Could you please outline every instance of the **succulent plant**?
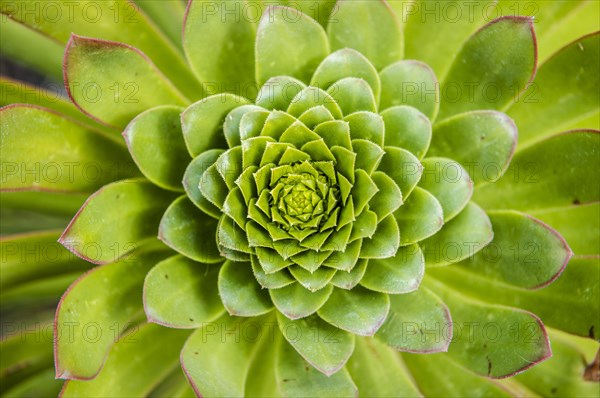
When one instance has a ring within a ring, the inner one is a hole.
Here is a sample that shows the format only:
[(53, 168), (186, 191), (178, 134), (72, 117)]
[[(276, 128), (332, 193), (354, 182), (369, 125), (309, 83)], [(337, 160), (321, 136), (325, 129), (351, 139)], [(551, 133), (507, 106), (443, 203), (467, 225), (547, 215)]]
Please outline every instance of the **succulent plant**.
[[(70, 102), (8, 78), (2, 78), (2, 242), (2, 391), (8, 396), (66, 396), (455, 396), (598, 396), (598, 331), (600, 327), (600, 234), (599, 37), (597, 31), (597, 1), (540, 3), (540, 24), (505, 4), (452, 2), (464, 15), (449, 17), (448, 2), (339, 1), (308, 2), (190, 1), (185, 12), (179, 1), (51, 2), (2, 2), (2, 53), (63, 81)], [(442, 20), (426, 17), (429, 5), (444, 14)], [(500, 14), (489, 18), (490, 5)]]

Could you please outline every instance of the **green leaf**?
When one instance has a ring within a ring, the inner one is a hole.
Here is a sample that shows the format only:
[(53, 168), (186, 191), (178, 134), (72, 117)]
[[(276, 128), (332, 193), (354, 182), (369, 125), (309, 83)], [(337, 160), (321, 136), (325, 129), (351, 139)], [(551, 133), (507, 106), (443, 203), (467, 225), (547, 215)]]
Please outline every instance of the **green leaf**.
[(476, 185), (483, 182), (492, 182), (498, 180), (507, 169), (517, 144), (517, 127), (513, 121), (503, 113), (492, 111), (473, 111), (457, 115), (436, 125), (433, 132), (433, 136), (428, 156), (449, 157), (458, 162), (465, 168)]
[(408, 151), (400, 148), (386, 146), (384, 149), (385, 153), (377, 170), (384, 172), (394, 180), (399, 187), (405, 199), (408, 198), (410, 194), (421, 178), (423, 171), (423, 167), (418, 159)]
[(600, 200), (600, 177), (596, 166), (600, 160), (600, 134), (596, 131), (573, 131), (551, 137), (517, 153), (513, 159), (509, 168), (503, 177), (493, 184), (484, 185), (477, 188), (474, 199), (488, 209), (513, 209), (522, 211), (546, 209), (596, 201)]
[(272, 308), (272, 304), (269, 299), (267, 291), (262, 290), (261, 286), (255, 280), (250, 263), (246, 263), (226, 261), (219, 272), (218, 283), (218, 291), (222, 301), (229, 314), (233, 316), (250, 317), (258, 316), (269, 312)]
[(419, 159), (423, 158), (427, 152), (431, 141), (432, 133), (431, 123), (428, 118), (417, 109), (412, 107), (411, 106), (394, 106), (385, 110), (381, 113), (385, 126), (385, 145), (388, 146), (402, 148), (408, 150)]
[(199, 179), (198, 188), (203, 198), (220, 210), (222, 210), (226, 198), (229, 191), (227, 185), (218, 170), (216, 163), (210, 166), (202, 173), (202, 177)]
[(353, 335), (335, 328), (315, 315), (299, 320), (291, 320), (280, 313), (277, 313), (277, 318), (279, 329), (289, 344), (307, 361), (313, 366), (325, 375), (330, 376), (339, 371), (345, 364), (354, 349), (354, 345), (355, 339)]
[(73, 219), (58, 241), (81, 258), (96, 264), (104, 264), (115, 261), (130, 252), (136, 250), (138, 242), (156, 236), (161, 215), (173, 199), (173, 195), (158, 188), (144, 179), (119, 181), (105, 186), (91, 196)]
[[(305, 288), (312, 292), (314, 292), (322, 289), (326, 286), (336, 273), (335, 269), (324, 267), (319, 268), (317, 263), (317, 267), (311, 268), (305, 265), (302, 267), (298, 265), (289, 267), (289, 270), (293, 277)], [(322, 261), (331, 253), (324, 254), (310, 251), (306, 253), (310, 257), (323, 257)], [(297, 261), (295, 258), (299, 256), (294, 256), (293, 260)]]
[(356, 384), (360, 392), (361, 396), (378, 397), (393, 397), (397, 396), (406, 397), (418, 397), (422, 395), (415, 386), (411, 376), (405, 367), (400, 357), (393, 350), (374, 338), (364, 337), (362, 338), (357, 338), (355, 350), (346, 367)]
[[(251, 256), (251, 260), (253, 272), (255, 277), (260, 285), (264, 288), (271, 289), (278, 289), (291, 284), (296, 280), (289, 274), (288, 270), (283, 269), (279, 271), (268, 273), (264, 270), (259, 262), (255, 256)], [(257, 252), (261, 248), (256, 248)]]
[(362, 245), (360, 253), (360, 258), (379, 259), (393, 257), (399, 248), (400, 244), (400, 233), (398, 225), (393, 215), (389, 215), (378, 223), (377, 228), (372, 237), (363, 239)]
[[(600, 86), (600, 79), (597, 72), (600, 68), (600, 35), (597, 33), (580, 38), (562, 49), (540, 67), (533, 83), (521, 96), (508, 111), (508, 115), (514, 119), (519, 129), (519, 147), (524, 147), (549, 136), (562, 131), (572, 123), (590, 116), (597, 114), (600, 108), (600, 100), (597, 94)], [(597, 127), (595, 126), (581, 126), (585, 127)]]
[(356, 161), (355, 168), (363, 170), (370, 175), (375, 170), (376, 170), (385, 152), (380, 146), (370, 141), (362, 139), (352, 139), (352, 145), (353, 149), (356, 154)]
[(377, 112), (377, 107), (375, 97), (369, 85), (365, 80), (359, 78), (349, 77), (338, 81), (331, 85), (327, 91), (339, 105), (344, 115), (348, 115), (354, 112), (363, 111)]
[(432, 276), (476, 299), (504, 305), (521, 307), (540, 316), (546, 325), (560, 329), (572, 334), (597, 339), (600, 328), (600, 319), (596, 316), (600, 310), (600, 280), (590, 275), (598, 275), (600, 271), (600, 261), (598, 256), (571, 259), (568, 266), (557, 280), (543, 289), (537, 290), (527, 290), (496, 282), (479, 274), (466, 272), (462, 267), (446, 267), (442, 269), (432, 270)]
[(159, 231), (158, 232), (159, 238), (174, 250), (193, 260), (203, 263), (217, 263), (223, 260), (217, 247), (215, 236), (217, 229), (217, 220), (198, 210), (186, 196), (181, 196), (172, 203), (166, 210), (160, 221)]
[(259, 85), (264, 84), (269, 78), (282, 75), (290, 76), (307, 83), (320, 62), (329, 54), (329, 45), (325, 31), (317, 22), (295, 9), (288, 7), (269, 7), (265, 12), (258, 27), (256, 43), (256, 79)]
[(371, 291), (361, 287), (356, 287), (352, 290), (334, 289), (331, 295), (327, 301), (318, 311), (318, 315), (327, 322), (339, 328), (347, 331), (351, 333), (363, 336), (373, 336), (386, 319), (390, 306), (390, 301), (388, 295)]
[(439, 109), (439, 84), (433, 70), (426, 64), (419, 61), (409, 60), (405, 60), (394, 63), (381, 70), (380, 75), (382, 86), (382, 94), (379, 109), (384, 110), (396, 106), (405, 105), (413, 107), (420, 111), (430, 120), (434, 120)]
[(359, 259), (357, 263), (354, 265), (350, 271), (341, 270), (335, 274), (331, 281), (332, 285), (339, 288), (349, 290), (354, 288), (364, 276), (369, 260), (363, 259)]
[(147, 178), (155, 184), (163, 188), (176, 191), (182, 191), (182, 178), (184, 174), (186, 161), (190, 159), (181, 133), (180, 115), (182, 108), (170, 106), (163, 106), (150, 109), (137, 116), (127, 127), (123, 133), (131, 154), (137, 165)]
[(367, 57), (378, 70), (400, 59), (403, 52), (403, 40), (401, 30), (394, 13), (384, 1), (346, 1), (338, 2), (336, 11), (334, 15), (335, 21), (330, 23), (327, 30), (332, 50), (337, 50), (345, 48), (353, 48)]
[(149, 321), (155, 323), (170, 327), (181, 328), (193, 328), (200, 327), (203, 323), (213, 321), (225, 312), (217, 291), (217, 280), (220, 267), (215, 265), (202, 264), (178, 255), (162, 261), (152, 268), (145, 278), (144, 287), (144, 310)]
[(416, 187), (404, 203), (394, 214), (400, 230), (400, 244), (403, 246), (419, 242), (433, 235), (439, 231), (444, 224), (442, 207), (436, 198), (426, 190)]
[(311, 80), (310, 85), (326, 90), (334, 83), (342, 79), (349, 77), (359, 78), (365, 80), (370, 86), (377, 102), (379, 101), (381, 86), (379, 76), (375, 68), (366, 57), (359, 52), (351, 48), (344, 48), (332, 53), (323, 60), (313, 75)]
[(83, 112), (108, 124), (117, 128), (123, 128), (138, 114), (152, 107), (163, 105), (185, 105), (188, 101), (157, 68), (147, 56), (139, 50), (126, 44), (78, 36), (73, 34), (67, 45), (64, 62), (65, 84), (70, 97)]
[(226, 117), (231, 111), (240, 106), (248, 104), (248, 99), (231, 94), (217, 94), (203, 99), (193, 104), (185, 110), (181, 116), (183, 133), (186, 145), (191, 157), (195, 157), (207, 150), (218, 148), (227, 148), (227, 143), (223, 131), (223, 126)]
[(456, 56), (457, 51), (475, 30), (495, 16), (493, 10), (498, 6), (496, 0), (487, 0), (470, 3), (463, 1), (455, 3), (447, 3), (442, 0), (437, 0), (433, 2), (429, 0), (417, 0), (409, 6), (405, 3), (398, 1), (391, 2), (392, 7), (396, 7), (401, 18), (404, 23), (405, 46), (405, 59), (419, 60), (430, 66), (435, 72), (438, 78), (442, 81)]
[(350, 135), (352, 139), (362, 139), (371, 141), (382, 147), (384, 142), (385, 128), (382, 117), (376, 113), (365, 111), (359, 111), (346, 116), (344, 120), (348, 122), (350, 129)]
[(554, 281), (562, 273), (573, 253), (565, 241), (557, 232), (533, 217), (514, 211), (489, 212), (494, 236), (488, 247), (478, 253), (459, 266), (469, 272), (473, 272), (504, 284), (508, 284), (520, 288), (535, 289), (544, 287)]
[(254, 105), (242, 105), (235, 108), (230, 112), (227, 115), (223, 124), (223, 131), (228, 147), (231, 148), (241, 145), (240, 132), (240, 125), (242, 117), (247, 113), (258, 110), (262, 110), (262, 108), (258, 106)]
[(355, 210), (355, 214), (361, 214), (365, 207), (373, 197), (377, 194), (378, 190), (377, 186), (367, 172), (362, 169), (357, 169), (355, 174), (356, 178), (356, 181), (352, 189), (351, 193), (353, 200)]
[[(516, 380), (542, 396), (594, 396), (597, 392), (597, 384), (586, 380), (582, 375), (585, 371), (587, 361), (582, 361), (585, 351), (578, 347), (572, 337), (558, 332), (549, 330), (552, 345), (553, 357), (547, 361), (531, 369), (530, 371), (517, 375)], [(593, 350), (597, 349), (597, 344), (592, 343)]]
[[(280, 338), (276, 360), (276, 369), (277, 385), (284, 396), (295, 397), (309, 396), (317, 398), (350, 397), (354, 397), (358, 395), (358, 391), (350, 376), (345, 368), (334, 374), (328, 376), (320, 372), (314, 368), (298, 354), (294, 350), (291, 346)], [(339, 340), (333, 338), (329, 344), (335, 345), (339, 344)]]
[(183, 31), (183, 46), (188, 62), (199, 80), (205, 82), (205, 86), (210, 94), (227, 91), (236, 91), (245, 90), (242, 95), (251, 99), (256, 95), (254, 83), (254, 51), (255, 27), (247, 16), (229, 14), (231, 9), (240, 10), (247, 4), (243, 1), (225, 2), (194, 1), (189, 3), (186, 13)]
[(55, 111), (70, 118), (75, 119), (91, 126), (95, 129), (101, 130), (113, 135), (115, 131), (102, 124), (95, 122), (86, 115), (81, 112), (76, 106), (65, 97), (50, 88), (59, 88), (49, 83), (49, 88), (39, 87), (22, 81), (0, 76), (0, 106), (5, 106), (18, 103), (34, 105)]
[[(2, 50), (2, 55), (38, 70), (58, 81), (62, 80), (62, 55), (64, 51), (63, 43), (57, 42), (50, 37), (34, 29), (22, 24), (17, 21), (7, 17), (3, 17), (0, 21), (0, 25), (3, 34), (0, 37), (0, 42)], [(5, 7), (4, 2), (0, 7)], [(24, 101), (13, 101), (16, 102), (26, 102)]]
[(0, 246), (2, 253), (2, 262), (0, 278), (0, 286), (3, 294), (11, 289), (30, 282), (67, 273), (86, 270), (91, 268), (91, 264), (78, 258), (64, 248), (57, 240), (60, 235), (60, 231), (49, 231), (7, 236), (3, 236), (0, 240)]
[(335, 121), (333, 116), (324, 106), (320, 105), (306, 111), (301, 115), (299, 116), (298, 120), (306, 125), (310, 129), (314, 129), (318, 125), (325, 122), (330, 121)]
[(125, 333), (112, 349), (100, 374), (92, 380), (70, 380), (66, 382), (61, 393), (61, 397), (104, 396), (147, 396), (178, 364), (178, 350), (185, 341), (190, 332), (183, 330), (176, 330), (150, 324), (145, 324), (141, 327), (136, 326)]
[(58, 396), (62, 388), (62, 383), (58, 380), (54, 379), (54, 367), (49, 367), (44, 370), (35, 374), (10, 389), (4, 380), (4, 386), (8, 387), (3, 392), (3, 396), (7, 398), (17, 398), (31, 396), (41, 397), (42, 396)]
[(418, 289), (425, 272), (425, 267), (424, 258), (420, 248), (416, 245), (402, 247), (397, 251), (395, 256), (385, 259), (373, 259), (369, 260), (364, 277), (360, 280), (360, 284), (370, 290), (393, 295), (408, 293)]
[[(454, 337), (448, 351), (449, 357), (468, 369), (478, 374), (494, 378), (501, 378), (511, 376), (528, 368), (550, 357), (551, 351), (547, 335), (541, 320), (531, 313), (518, 309), (488, 304), (470, 299), (438, 282), (425, 278), (427, 287), (435, 291), (451, 310), (452, 314), (453, 325), (462, 325), (461, 334), (462, 338), (458, 338), (459, 334), (458, 330), (454, 330)], [(520, 355), (513, 355), (516, 351)]]
[(442, 120), (453, 115), (471, 110), (482, 109), (502, 109), (510, 103), (518, 93), (522, 91), (532, 79), (536, 69), (537, 57), (533, 19), (529, 17), (513, 16), (493, 20), (469, 38), (460, 51), (442, 84), (440, 110), (438, 118)]
[(55, 341), (56, 378), (72, 379), (90, 379), (95, 377), (102, 367), (111, 346), (122, 333), (125, 339), (131, 334), (125, 332), (143, 309), (141, 291), (146, 273), (159, 261), (169, 255), (163, 246), (155, 246), (148, 248), (142, 248), (139, 253), (126, 257), (118, 262), (98, 267), (86, 274), (69, 287), (58, 305), (55, 322), (57, 336), (63, 336)]
[(325, 122), (315, 127), (313, 131), (323, 138), (328, 147), (331, 148), (335, 146), (339, 146), (348, 150), (352, 150), (349, 127), (349, 123), (344, 121), (337, 120), (333, 121)]
[(246, 113), (241, 119), (239, 129), (240, 139), (243, 141), (249, 138), (259, 136), (265, 124), (266, 119), (270, 114), (270, 112), (263, 110), (255, 110)]
[(96, 130), (65, 118), (54, 112), (33, 106), (16, 104), (3, 107), (0, 111), (0, 126), (2, 133), (0, 140), (0, 148), (2, 152), (1, 173), (3, 190), (29, 190), (75, 192), (91, 192), (114, 180), (140, 175), (123, 146)]
[(470, 201), (461, 213), (443, 226), (439, 232), (420, 243), (422, 249), (425, 256), (425, 262), (428, 267), (436, 267), (455, 263), (472, 256), (486, 246), (492, 239), (494, 234), (490, 220), (486, 213), (478, 206)]
[(302, 90), (306, 88), (306, 85), (298, 79), (287, 76), (276, 76), (268, 79), (261, 88), (258, 93), (256, 100), (256, 104), (268, 110), (278, 110), (283, 111), (287, 109), (292, 101)]
[(295, 117), (298, 117), (306, 111), (316, 106), (321, 105), (325, 106), (336, 119), (341, 119), (343, 115), (339, 106), (330, 94), (320, 88), (309, 86), (296, 95), (292, 100), (286, 112)]
[(181, 361), (182, 367), (197, 396), (239, 397), (244, 395), (244, 388), (253, 357), (262, 339), (268, 339), (272, 343), (276, 327), (271, 318), (250, 318), (246, 319), (225, 315), (215, 322), (205, 324), (191, 335), (185, 344), (181, 352)]
[[(65, 44), (70, 39), (73, 32), (85, 37), (102, 39), (125, 43), (138, 49), (149, 57), (185, 95), (194, 100), (201, 97), (202, 86), (194, 77), (181, 53), (156, 26), (137, 6), (126, 0), (116, 0), (109, 2), (92, 3), (94, 6), (87, 6), (88, 3), (75, 5), (66, 1), (60, 1), (42, 12), (28, 12), (36, 7), (36, 0), (24, 0), (18, 7), (11, 7), (11, 3), (1, 3), (2, 11), (10, 14), (11, 18), (24, 24), (51, 37), (55, 43)], [(151, 93), (155, 83), (151, 82), (148, 88)], [(47, 51), (45, 46), (36, 56)], [(130, 68), (131, 64), (122, 64), (123, 68)], [(84, 85), (91, 80), (85, 80), (80, 83)], [(95, 57), (96, 64), (100, 61)]]
[(447, 351), (453, 332), (453, 326), (450, 312), (442, 300), (431, 291), (421, 286), (419, 289), (411, 293), (390, 295), (390, 312), (386, 320), (377, 333), (376, 337), (395, 349), (400, 351), (424, 354)]
[(323, 289), (312, 292), (308, 290), (298, 283), (294, 283), (278, 289), (270, 289), (269, 293), (276, 308), (287, 317), (293, 320), (303, 318), (315, 313), (328, 299), (331, 294), (333, 289), (330, 285)]
[(433, 194), (440, 203), (443, 209), (445, 222), (450, 220), (460, 213), (463, 208), (468, 204), (473, 192), (473, 183), (468, 172), (458, 162), (445, 158), (435, 158), (426, 158), (422, 163), (424, 167), (423, 176), (419, 182), (419, 186)]
[[(2, 355), (0, 359), (0, 373), (2, 377), (3, 396), (7, 390), (17, 388), (31, 376), (47, 367), (52, 367), (53, 354), (51, 341), (52, 337), (42, 338), (39, 333), (26, 333), (26, 325), (23, 325), (21, 330), (17, 331), (15, 326), (6, 321), (5, 326), (6, 334), (0, 344)], [(42, 324), (37, 323), (38, 327), (52, 327), (51, 320)], [(51, 378), (54, 379), (54, 371)]]
[(213, 149), (204, 152), (192, 160), (187, 167), (183, 179), (183, 185), (189, 199), (200, 209), (205, 213), (218, 220), (221, 216), (221, 211), (203, 195), (199, 188), (200, 181), (203, 181), (203, 176), (207, 169), (214, 164), (219, 157), (224, 151), (217, 149)]
[(174, 44), (179, 48), (182, 44), (182, 23), (185, 17), (185, 5), (179, 2), (158, 2), (151, 0), (136, 0), (135, 4), (141, 8), (143, 12), (149, 16), (152, 20), (170, 40)]
[[(472, 396), (487, 397), (510, 397), (514, 396), (496, 381), (488, 378), (481, 377), (468, 371), (464, 367), (452, 360), (448, 354), (426, 355), (420, 354), (403, 354), (402, 357), (408, 369), (413, 376), (417, 385), (424, 395), (435, 397), (439, 396), (458, 397)], [(434, 384), (432, 380), (436, 381)]]
[(378, 220), (381, 220), (397, 210), (403, 203), (402, 193), (396, 183), (387, 174), (377, 171), (372, 174), (372, 178), (379, 191), (375, 195), (369, 202), (370, 210), (374, 211), (377, 214)]
[(593, 202), (595, 203), (584, 205), (575, 205), (566, 207), (550, 209), (539, 212), (529, 212), (535, 217), (548, 225), (564, 237), (575, 254), (580, 255), (596, 255), (600, 254), (600, 202)]

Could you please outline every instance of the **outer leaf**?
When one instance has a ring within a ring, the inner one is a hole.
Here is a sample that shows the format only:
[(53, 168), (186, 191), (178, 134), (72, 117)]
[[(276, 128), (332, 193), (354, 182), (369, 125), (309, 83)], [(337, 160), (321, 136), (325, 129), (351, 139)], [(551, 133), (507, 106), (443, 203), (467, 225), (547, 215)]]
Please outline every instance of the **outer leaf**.
[[(0, 5), (3, 12), (10, 14), (11, 18), (46, 34), (61, 43), (66, 43), (74, 32), (80, 35), (127, 43), (139, 49), (149, 56), (156, 64), (189, 98), (194, 99), (200, 98), (202, 92), (201, 85), (193, 76), (181, 54), (156, 27), (138, 7), (126, 0), (117, 0), (95, 3), (91, 6), (87, 6), (88, 3), (75, 5), (66, 1), (59, 1), (50, 8), (44, 9), (37, 9), (41, 12), (29, 12), (37, 6), (37, 0), (24, 0), (16, 8), (14, 3), (4, 2)], [(90, 82), (86, 79), (81, 84)], [(44, 47), (41, 52), (47, 51)]]
[(29, 105), (10, 105), (0, 109), (1, 123), (0, 149), (2, 153), (1, 172), (2, 190), (30, 190), (76, 192), (90, 192), (116, 179), (135, 176), (139, 174), (122, 146), (95, 130), (59, 115), (55, 112)]
[(449, 310), (442, 300), (431, 291), (421, 286), (417, 291), (407, 294), (390, 295), (390, 312), (387, 319), (377, 333), (376, 337), (395, 349), (401, 351), (419, 353), (446, 352), (452, 338), (453, 330), (452, 320)]
[(150, 108), (161, 105), (185, 105), (187, 100), (141, 51), (126, 44), (72, 35), (67, 45), (64, 62), (65, 74), (65, 85), (70, 96), (77, 106), (87, 114), (117, 128), (123, 128), (133, 117)]
[(400, 1), (391, 2), (403, 13), (398, 13), (404, 23), (404, 34), (408, 38), (405, 42), (406, 54), (405, 58), (423, 61), (433, 69), (440, 80), (443, 79), (456, 56), (456, 52), (476, 29), (495, 16), (487, 14), (487, 10), (495, 8), (496, 4), (495, 0), (487, 0), (471, 3), (464, 1), (448, 3), (438, 0), (434, 2), (427, 0), (417, 0), (409, 5)]
[(408, 60), (404, 60), (388, 66), (380, 72), (382, 87), (382, 93), (380, 105), (381, 110), (400, 105), (406, 105), (411, 106), (419, 110), (431, 120), (435, 120), (439, 107), (439, 84), (435, 75), (428, 65), (418, 61)]
[(313, 366), (325, 375), (330, 376), (339, 371), (344, 365), (351, 355), (354, 348), (354, 335), (335, 328), (315, 315), (299, 320), (291, 320), (277, 312), (277, 318), (279, 329), (289, 344), (305, 359)]
[(181, 256), (173, 256), (159, 263), (147, 274), (144, 284), (144, 309), (149, 321), (169, 327), (184, 328), (191, 328), (200, 327), (205, 322), (210, 322), (222, 315), (224, 311), (217, 289), (217, 279), (220, 267), (214, 265), (200, 264)]
[[(167, 253), (162, 246), (155, 246), (154, 249), (142, 251), (139, 255), (130, 256), (116, 263), (98, 267), (83, 276), (70, 286), (58, 305), (55, 321), (55, 335), (62, 337), (55, 340), (56, 378), (73, 379), (90, 379), (95, 377), (102, 367), (107, 353), (117, 337), (132, 325), (128, 323), (143, 309), (140, 292), (143, 285), (144, 277), (154, 264), (166, 257)], [(115, 302), (127, 305), (114, 305)]]
[[(526, 146), (550, 135), (561, 131), (575, 121), (597, 114), (600, 108), (600, 100), (597, 94), (600, 88), (600, 79), (597, 72), (600, 68), (600, 34), (596, 33), (575, 41), (558, 52), (541, 66), (532, 85), (507, 112), (513, 118), (519, 127), (520, 147)], [(594, 124), (580, 127), (587, 127), (598, 128)]]
[(36, 280), (76, 271), (83, 271), (90, 268), (90, 263), (81, 260), (70, 253), (57, 241), (61, 231), (48, 231), (8, 236), (0, 238), (0, 246), (2, 253), (2, 262), (0, 278), (0, 285), (3, 294), (17, 286)]
[(492, 239), (494, 234), (490, 220), (484, 211), (478, 206), (471, 201), (467, 206), (456, 218), (445, 224), (438, 233), (427, 239), (420, 244), (425, 256), (425, 262), (428, 267), (442, 266), (458, 262), (473, 255), (485, 247)]
[(358, 389), (363, 396), (378, 397), (419, 397), (421, 395), (411, 378), (401, 359), (393, 350), (377, 340), (372, 338), (357, 338), (355, 350), (346, 367), (357, 385)]
[(600, 255), (600, 202), (596, 202), (588, 205), (577, 205), (560, 208), (550, 209), (540, 212), (531, 212), (531, 214), (554, 229), (564, 237), (573, 251), (578, 255)]
[(163, 188), (178, 191), (182, 190), (181, 182), (185, 169), (185, 159), (189, 159), (181, 132), (180, 114), (183, 108), (168, 106), (149, 109), (138, 116), (128, 125), (123, 134), (131, 153), (139, 168), (150, 181)]
[(352, 139), (362, 139), (371, 141), (382, 147), (384, 143), (385, 128), (382, 117), (376, 113), (365, 111), (361, 111), (350, 114), (343, 119), (348, 122), (350, 130), (350, 135)]
[(135, 4), (141, 8), (143, 12), (149, 16), (152, 20), (171, 41), (179, 48), (182, 40), (181, 35), (182, 24), (185, 14), (185, 5), (179, 2), (158, 2), (151, 0), (136, 0)]
[(223, 124), (227, 115), (234, 109), (248, 103), (248, 99), (231, 94), (217, 94), (201, 100), (188, 107), (182, 115), (182, 126), (184, 138), (190, 155), (195, 157), (208, 150), (218, 148), (228, 148), (223, 131)]
[[(461, 325), (462, 329), (460, 333), (471, 333), (469, 329), (481, 326), (480, 333), (472, 332), (468, 338), (458, 338), (459, 331), (454, 329), (454, 338), (447, 353), (451, 358), (475, 373), (494, 378), (503, 378), (525, 370), (551, 356), (551, 352), (547, 334), (540, 319), (531, 313), (513, 308), (491, 305), (472, 300), (438, 282), (430, 281), (429, 284), (451, 309), (454, 325)], [(482, 332), (485, 325), (495, 325), (486, 329), (487, 334)], [(511, 355), (516, 351), (520, 355)]]
[(254, 277), (250, 263), (234, 262), (227, 260), (219, 272), (218, 285), (219, 295), (226, 309), (231, 316), (252, 317), (258, 316), (268, 312), (273, 308), (267, 292), (263, 290)]
[(366, 1), (341, 1), (337, 3), (338, 9), (334, 16), (337, 22), (328, 24), (328, 34), (332, 49), (353, 48), (367, 57), (373, 64), (377, 70), (381, 69), (402, 57), (403, 48), (402, 33), (394, 13), (384, 1)]
[(387, 174), (377, 171), (372, 174), (372, 178), (376, 185), (379, 191), (375, 195), (369, 202), (370, 209), (376, 213), (378, 220), (382, 220), (390, 214), (397, 210), (403, 203), (402, 194), (399, 187), (397, 185)]
[(298, 283), (293, 283), (284, 287), (276, 289), (270, 289), (269, 293), (276, 308), (288, 318), (293, 320), (306, 317), (316, 312), (328, 300), (334, 288), (330, 285), (322, 289), (312, 292), (308, 290)]
[(465, 168), (476, 185), (483, 182), (493, 182), (500, 178), (508, 167), (517, 144), (517, 127), (512, 120), (502, 113), (493, 111), (474, 111), (455, 116), (435, 126), (433, 133), (432, 143), (428, 153), (429, 156), (449, 157), (458, 162)]
[(423, 161), (424, 170), (423, 176), (419, 182), (419, 186), (425, 189), (435, 196), (443, 208), (444, 214), (444, 221), (448, 221), (455, 217), (468, 204), (473, 192), (473, 183), (468, 172), (459, 164), (452, 160), (445, 158), (428, 158)]
[(554, 281), (563, 272), (572, 255), (570, 248), (561, 236), (549, 227), (533, 217), (513, 211), (501, 211), (489, 213), (494, 233), (494, 238), (489, 246), (464, 263), (461, 267), (470, 272), (474, 272), (502, 283), (522, 288), (534, 289), (544, 287)]
[(555, 327), (573, 334), (597, 339), (600, 328), (600, 321), (597, 316), (600, 306), (600, 261), (598, 257), (577, 258), (572, 259), (560, 278), (546, 288), (536, 291), (526, 290), (508, 285), (501, 285), (496, 282), (475, 273), (470, 273), (461, 268), (451, 267), (432, 271), (432, 275), (468, 295), (478, 299), (511, 306), (518, 306), (538, 314), (548, 326)]
[[(188, 60), (191, 66), (199, 80), (205, 82), (205, 86), (210, 94), (226, 91), (240, 92), (240, 88), (248, 91), (241, 95), (251, 98), (257, 94), (254, 85), (254, 51), (255, 29), (249, 17), (245, 15), (238, 14), (246, 4), (242, 1), (230, 2), (213, 2), (196, 0), (189, 3), (186, 12), (183, 34), (183, 46)], [(228, 14), (231, 9), (239, 10), (233, 15)]]
[(394, 295), (408, 293), (418, 289), (425, 271), (425, 266), (423, 254), (417, 245), (411, 245), (399, 249), (394, 257), (386, 259), (370, 260), (360, 284), (368, 289), (375, 291)]
[(93, 380), (78, 381), (74, 379), (65, 383), (60, 397), (77, 397), (94, 395), (103, 396), (147, 396), (177, 365), (177, 358), (178, 348), (182, 345), (189, 334), (189, 331), (174, 330), (151, 324), (146, 324), (140, 327), (136, 327), (126, 334), (112, 348), (102, 372)]
[(186, 196), (181, 196), (168, 207), (160, 221), (160, 225), (158, 233), (159, 238), (169, 246), (178, 252), (193, 260), (204, 263), (217, 263), (223, 260), (216, 245), (216, 241), (212, 239), (206, 239), (205, 235), (212, 237), (216, 235), (217, 225), (217, 220), (198, 210), (189, 200)]
[(490, 209), (512, 209), (524, 211), (565, 206), (574, 204), (587, 203), (600, 200), (600, 176), (596, 166), (600, 160), (600, 134), (596, 131), (576, 131), (554, 136), (524, 150), (515, 155), (510, 167), (502, 178), (496, 183), (479, 187), (473, 199)]
[(408, 150), (419, 159), (423, 158), (427, 152), (431, 141), (432, 132), (431, 124), (428, 118), (415, 108), (408, 106), (395, 106), (385, 110), (381, 114), (385, 124), (385, 146), (402, 148)]
[(239, 318), (225, 315), (217, 321), (206, 324), (192, 334), (181, 351), (181, 364), (197, 396), (220, 396), (224, 397), (243, 396), (245, 383), (247, 379), (252, 357), (256, 351), (261, 339), (270, 338), (271, 345), (273, 341), (273, 331), (276, 327), (274, 322), (270, 318), (249, 319)]
[(282, 75), (290, 76), (307, 83), (318, 65), (329, 53), (329, 44), (324, 30), (318, 23), (304, 14), (292, 8), (286, 7), (269, 7), (265, 12), (258, 27), (256, 45), (256, 79), (259, 85), (264, 84), (269, 78)]
[[(103, 264), (115, 261), (124, 255), (136, 249), (139, 241), (156, 236), (158, 226), (161, 216), (173, 198), (171, 194), (161, 190), (146, 180), (126, 180), (110, 184), (102, 188), (91, 196), (75, 216), (58, 241), (76, 255), (95, 264)], [(122, 216), (127, 213), (126, 219)]]
[(444, 224), (443, 215), (443, 210), (438, 200), (431, 194), (422, 188), (416, 187), (403, 205), (394, 214), (400, 230), (400, 244), (404, 246), (409, 244), (416, 243), (431, 236), (440, 230)]
[(331, 324), (339, 328), (358, 335), (367, 336), (374, 335), (387, 317), (390, 306), (390, 302), (387, 294), (377, 293), (358, 286), (351, 290), (335, 289), (323, 307), (318, 310), (319, 316)]
[(465, 43), (443, 82), (439, 119), (442, 120), (455, 114), (477, 109), (502, 109), (513, 100), (514, 96), (526, 87), (533, 78), (537, 63), (537, 49), (532, 17), (505, 17), (496, 19), (482, 28)]
[[(432, 355), (414, 354), (403, 354), (402, 356), (418, 387), (427, 396), (438, 396), (461, 397), (467, 396), (512, 397), (513, 395), (500, 386), (497, 382), (474, 374), (468, 371), (462, 366), (456, 362), (447, 354)], [(433, 378), (436, 382), (432, 383)]]
[[(347, 371), (343, 369), (332, 375), (328, 376), (320, 372), (314, 368), (299, 355), (298, 355), (290, 345), (280, 339), (278, 346), (278, 350), (276, 364), (276, 375), (280, 391), (286, 396), (306, 396), (327, 398), (334, 397), (343, 397), (356, 396), (358, 391)], [(335, 339), (331, 343), (336, 344)]]

